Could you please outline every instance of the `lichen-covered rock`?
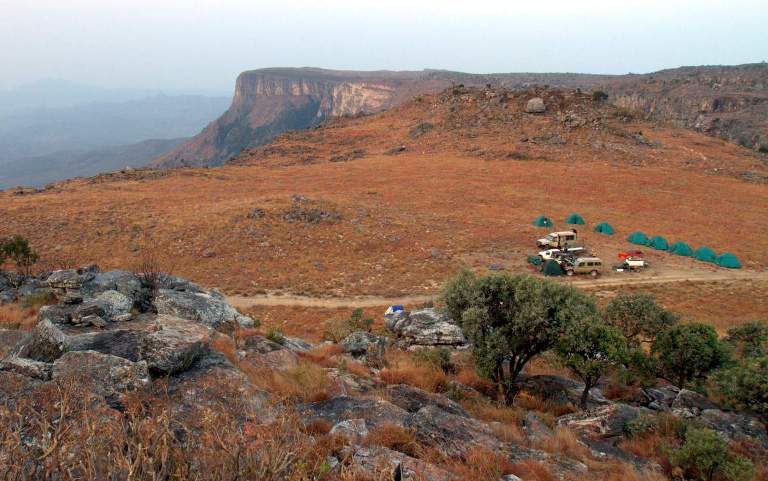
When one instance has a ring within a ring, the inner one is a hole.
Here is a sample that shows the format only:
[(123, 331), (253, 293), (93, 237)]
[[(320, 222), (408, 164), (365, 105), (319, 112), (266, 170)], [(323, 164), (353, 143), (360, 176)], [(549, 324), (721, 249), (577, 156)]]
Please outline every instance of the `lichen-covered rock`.
[(338, 396), (327, 400), (300, 405), (298, 409), (307, 421), (315, 419), (323, 419), (331, 423), (336, 424), (347, 419), (364, 419), (367, 427), (371, 428), (383, 422), (390, 422), (401, 426), (408, 416), (407, 412), (401, 408), (381, 399), (364, 399), (345, 396)]
[(141, 358), (146, 361), (150, 370), (153, 374), (168, 375), (183, 371), (189, 367), (208, 350), (212, 334), (211, 330), (204, 326), (181, 319), (165, 315), (158, 315), (149, 329), (147, 334), (143, 339)]
[(360, 441), (363, 438), (368, 435), (369, 431), (367, 427), (364, 419), (358, 418), (356, 419), (347, 419), (336, 424), (330, 429), (330, 434), (339, 434), (347, 438), (349, 442), (355, 443)]
[(440, 394), (430, 393), (409, 385), (402, 384), (386, 386), (386, 398), (393, 404), (409, 412), (414, 413), (426, 406), (434, 406), (446, 412), (460, 416), (469, 417), (469, 415), (462, 406), (449, 398)]
[(339, 343), (342, 352), (356, 356), (362, 356), (371, 351), (378, 353), (382, 353), (387, 343), (387, 338), (373, 334), (369, 332), (361, 331), (357, 331), (350, 334)]
[(282, 346), (295, 352), (302, 352), (311, 350), (314, 346), (310, 343), (302, 339), (288, 336), (283, 336)]
[(408, 345), (415, 346), (458, 346), (466, 344), (466, 340), (460, 327), (444, 314), (432, 308), (428, 308), (412, 312), (399, 311), (387, 317), (385, 323), (387, 328), (394, 333)]
[(153, 302), (158, 314), (165, 314), (198, 322), (207, 326), (215, 328), (226, 322), (235, 322), (244, 327), (251, 327), (255, 324), (251, 318), (242, 315), (233, 308), (220, 293), (214, 290), (209, 291), (189, 290), (184, 291), (171, 289), (160, 289)]
[(642, 415), (651, 412), (642, 408), (617, 403), (603, 406), (576, 413), (563, 415), (557, 418), (557, 425), (567, 427), (583, 436), (595, 438), (607, 438), (620, 436), (625, 433), (627, 424)]
[(0, 371), (12, 372), (43, 381), (47, 381), (51, 379), (52, 371), (52, 364), (14, 356), (12, 356), (0, 361)]
[(399, 479), (394, 476), (399, 467), (402, 480), (445, 481), (458, 480), (457, 476), (443, 469), (419, 459), (413, 458), (405, 454), (380, 446), (363, 447), (354, 445), (351, 457), (350, 470), (359, 477), (354, 479), (378, 479), (384, 468), (386, 479)]
[(479, 420), (449, 413), (434, 405), (427, 405), (409, 416), (405, 423), (406, 427), (413, 428), (420, 443), (428, 447), (436, 447), (449, 456), (464, 456), (473, 445), (479, 445), (492, 450), (503, 450), (506, 446), (493, 432), (487, 424)]
[(84, 388), (90, 389), (97, 394), (105, 397), (110, 404), (118, 403), (123, 392), (144, 387), (149, 384), (150, 380), (146, 361), (133, 362), (120, 357), (93, 351), (78, 351), (76, 352), (67, 352), (53, 363), (52, 375), (53, 379), (71, 379), (84, 384)]
[(547, 425), (544, 422), (541, 417), (529, 410), (523, 418), (523, 429), (528, 439), (534, 442), (540, 442), (552, 437), (554, 433), (552, 429)]
[(733, 439), (744, 438), (752, 438), (759, 442), (764, 448), (768, 449), (768, 432), (764, 423), (758, 419), (747, 414), (731, 412), (726, 412), (719, 409), (704, 409), (697, 418), (698, 422)]

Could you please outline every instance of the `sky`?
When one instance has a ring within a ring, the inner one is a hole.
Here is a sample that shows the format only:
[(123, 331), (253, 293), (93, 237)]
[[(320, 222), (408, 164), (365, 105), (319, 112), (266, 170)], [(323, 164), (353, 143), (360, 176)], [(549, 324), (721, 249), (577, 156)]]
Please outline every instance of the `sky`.
[(642, 73), (684, 65), (737, 64), (768, 60), (768, 0), (540, 0), (536, 1), (494, 0), (281, 0), (0, 0), (0, 89), (44, 79), (60, 79), (105, 87), (231, 92), (237, 74), (248, 69), (277, 66), (291, 67), (308, 66), (362, 70), (391, 69), (395, 70), (446, 69), (477, 73), (528, 72)]

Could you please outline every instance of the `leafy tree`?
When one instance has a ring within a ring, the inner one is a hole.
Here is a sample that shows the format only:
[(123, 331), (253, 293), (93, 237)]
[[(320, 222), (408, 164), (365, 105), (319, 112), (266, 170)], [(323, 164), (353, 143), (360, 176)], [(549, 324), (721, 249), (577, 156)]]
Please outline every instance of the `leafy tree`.
[(768, 322), (762, 320), (748, 321), (736, 327), (729, 328), (726, 340), (741, 357), (756, 357), (768, 354)]
[(698, 323), (679, 324), (668, 327), (658, 335), (652, 346), (651, 352), (657, 360), (660, 376), (674, 383), (681, 388), (694, 379), (704, 379), (708, 373), (724, 365), (729, 359), (729, 350), (726, 344), (720, 340), (714, 328), (710, 325)]
[(715, 373), (714, 377), (715, 382), (724, 398), (735, 407), (748, 410), (768, 418), (768, 354), (762, 356), (745, 358)]
[(626, 362), (628, 358), (627, 344), (622, 332), (618, 329), (606, 323), (598, 317), (579, 319), (568, 327), (556, 346), (556, 353), (563, 364), (575, 375), (584, 382), (584, 389), (581, 396), (580, 405), (582, 409), (586, 409), (590, 389), (595, 386), (611, 367)]
[(462, 272), (447, 284), (444, 295), (448, 313), (460, 322), (461, 327), (472, 345), (472, 352), (478, 373), (496, 383), (506, 402), (511, 404), (517, 392), (515, 381), (527, 362), (537, 355), (552, 348), (565, 330), (577, 321), (597, 316), (597, 309), (592, 299), (573, 288), (559, 283), (526, 275), (512, 275), (505, 273), (495, 273), (478, 277), (469, 272)]
[(755, 472), (753, 464), (745, 457), (732, 453), (729, 448), (727, 441), (712, 429), (690, 429), (686, 432), (685, 441), (681, 448), (672, 450), (670, 458), (673, 464), (684, 470), (687, 479), (696, 479), (702, 481), (711, 481), (715, 479), (724, 479), (730, 481), (747, 481), (753, 479)]
[(0, 246), (0, 260), (4, 261), (6, 258), (10, 258), (16, 265), (18, 270), (23, 273), (29, 274), (31, 267), (38, 261), (38, 254), (30, 247), (28, 240), (20, 236), (15, 236), (2, 242)]
[(652, 342), (656, 335), (664, 328), (677, 323), (678, 316), (659, 305), (652, 294), (644, 293), (620, 293), (607, 305), (604, 311), (604, 318), (622, 331), (628, 340), (634, 343), (643, 342)]

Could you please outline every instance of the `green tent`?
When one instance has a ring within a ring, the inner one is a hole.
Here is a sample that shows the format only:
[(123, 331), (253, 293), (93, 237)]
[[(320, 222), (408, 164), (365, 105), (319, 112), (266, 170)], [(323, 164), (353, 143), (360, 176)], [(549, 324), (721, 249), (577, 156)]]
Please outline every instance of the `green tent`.
[(737, 256), (729, 252), (725, 252), (716, 257), (716, 261), (717, 265), (728, 268), (732, 268), (736, 269), (741, 268), (741, 264)]
[(614, 228), (607, 222), (600, 222), (595, 226), (594, 231), (600, 233), (606, 234), (609, 235), (613, 235), (615, 232)]
[(702, 246), (695, 251), (694, 256), (697, 260), (714, 263), (716, 261), (717, 257), (716, 253), (710, 248), (706, 246)]
[(689, 244), (683, 241), (676, 241), (670, 246), (669, 250), (674, 254), (682, 256), (689, 256), (687, 257), (693, 256), (693, 250)]
[(548, 217), (542, 214), (533, 221), (533, 225), (539, 227), (551, 227), (554, 225), (553, 224), (552, 220)]
[(628, 236), (628, 241), (635, 244), (648, 245), (649, 240), (646, 234), (640, 231), (636, 231)]
[(653, 248), (659, 250), (669, 250), (669, 243), (664, 237), (660, 236), (654, 236), (649, 240), (648, 245)]
[(570, 213), (565, 220), (565, 223), (570, 224), (580, 225), (584, 225), (586, 223), (585, 222), (583, 218), (580, 214), (573, 212), (575, 213)]
[(554, 260), (550, 259), (545, 262), (542, 271), (545, 276), (560, 276), (565, 274), (561, 266)]
[(528, 255), (527, 259), (529, 263), (535, 266), (538, 266), (542, 264), (542, 259), (540, 256), (536, 255)]

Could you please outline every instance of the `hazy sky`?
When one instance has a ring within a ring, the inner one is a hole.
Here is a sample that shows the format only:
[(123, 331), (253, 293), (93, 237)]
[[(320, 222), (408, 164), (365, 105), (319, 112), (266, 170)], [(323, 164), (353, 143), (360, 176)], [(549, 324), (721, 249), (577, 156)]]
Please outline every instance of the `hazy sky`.
[(735, 64), (768, 60), (768, 0), (540, 0), (536, 1), (436, 0), (282, 0), (0, 0), (0, 88), (46, 78), (58, 78), (104, 86), (176, 89), (214, 89), (229, 92), (239, 71), (270, 66), (313, 66), (350, 69), (407, 69), (440, 68), (473, 72), (560, 71), (603, 73), (645, 72), (682, 65)]

